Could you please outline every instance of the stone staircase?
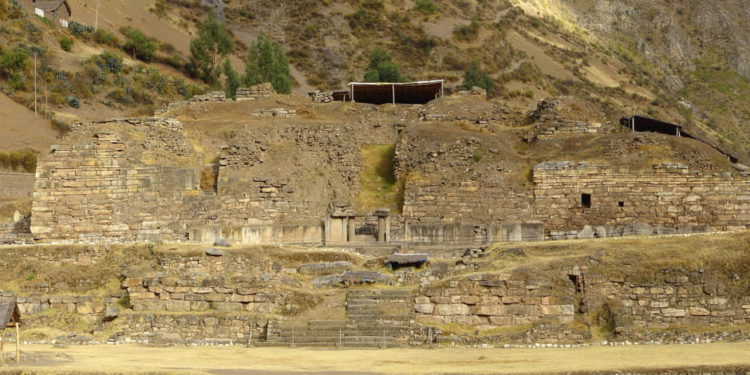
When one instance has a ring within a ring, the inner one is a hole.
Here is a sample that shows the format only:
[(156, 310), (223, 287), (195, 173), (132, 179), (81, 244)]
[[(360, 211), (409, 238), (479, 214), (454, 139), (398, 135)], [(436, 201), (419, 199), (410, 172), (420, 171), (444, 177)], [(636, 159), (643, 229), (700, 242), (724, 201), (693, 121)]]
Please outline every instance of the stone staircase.
[(268, 336), (267, 345), (323, 347), (390, 347), (407, 345), (412, 332), (414, 316), (412, 292), (407, 290), (357, 290), (347, 293), (347, 320), (331, 320), (309, 321), (305, 326), (281, 325)]

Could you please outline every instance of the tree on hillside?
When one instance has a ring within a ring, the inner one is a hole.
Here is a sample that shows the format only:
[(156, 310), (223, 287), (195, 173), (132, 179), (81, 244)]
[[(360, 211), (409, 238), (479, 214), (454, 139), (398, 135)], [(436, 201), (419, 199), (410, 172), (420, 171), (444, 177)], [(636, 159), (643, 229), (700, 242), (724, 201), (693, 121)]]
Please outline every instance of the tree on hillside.
[(470, 90), (474, 87), (480, 87), (484, 89), (488, 92), (493, 88), (494, 84), (493, 80), (489, 76), (486, 72), (481, 69), (479, 63), (475, 60), (470, 63), (468, 69), (464, 73), (464, 77), (463, 88), (466, 90)]
[(226, 59), (223, 67), (225, 78), (225, 83), (224, 87), (225, 93), (227, 98), (236, 99), (236, 92), (240, 85), (240, 79), (238, 75), (233, 68), (229, 60), (230, 59)]
[(120, 30), (126, 38), (126, 40), (123, 46), (123, 50), (137, 59), (148, 62), (153, 58), (154, 54), (158, 48), (158, 44), (149, 38), (139, 30), (131, 27), (125, 28)]
[(406, 79), (401, 75), (400, 67), (392, 61), (390, 54), (381, 47), (376, 47), (370, 54), (368, 68), (364, 76), (364, 80), (367, 82), (402, 82)]
[(270, 82), (278, 93), (287, 94), (291, 92), (291, 78), (288, 60), (284, 52), (280, 46), (272, 41), (267, 35), (261, 33), (258, 38), (249, 49), (247, 59), (247, 63), (243, 80), (243, 84), (249, 86), (265, 82)]
[(190, 48), (191, 55), (190, 62), (190, 66), (192, 71), (195, 76), (207, 83), (213, 85), (217, 84), (220, 77), (220, 61), (234, 51), (234, 43), (224, 23), (219, 20), (214, 12), (212, 11), (205, 22), (199, 25), (198, 36), (190, 42)]

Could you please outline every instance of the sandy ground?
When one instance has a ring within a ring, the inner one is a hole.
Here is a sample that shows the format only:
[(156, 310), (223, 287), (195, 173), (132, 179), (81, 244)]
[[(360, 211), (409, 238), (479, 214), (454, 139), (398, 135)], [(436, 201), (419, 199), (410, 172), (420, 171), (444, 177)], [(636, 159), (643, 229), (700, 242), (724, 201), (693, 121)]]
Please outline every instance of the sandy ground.
[(481, 374), (504, 373), (508, 374), (529, 373), (537, 374), (586, 371), (682, 368), (705, 366), (750, 366), (750, 343), (718, 344), (609, 347), (526, 349), (480, 349), (468, 348), (357, 350), (291, 348), (193, 347), (172, 347), (162, 348), (133, 345), (100, 345), (57, 348), (47, 345), (28, 345), (22, 347), (23, 359), (18, 366), (9, 360), (9, 367), (19, 367), (34, 372), (159, 373), (232, 374), (295, 374), (299, 373), (330, 374), (407, 374), (462, 373)]

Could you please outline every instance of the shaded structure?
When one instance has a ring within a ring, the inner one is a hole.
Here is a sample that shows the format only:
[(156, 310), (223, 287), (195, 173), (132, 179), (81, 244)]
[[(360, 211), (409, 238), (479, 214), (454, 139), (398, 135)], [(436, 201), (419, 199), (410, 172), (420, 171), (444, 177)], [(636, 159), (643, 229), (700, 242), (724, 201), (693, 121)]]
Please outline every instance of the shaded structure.
[(402, 253), (395, 253), (391, 254), (387, 261), (387, 265), (394, 270), (405, 267), (413, 267), (420, 268), (429, 261), (429, 254), (425, 253), (404, 254)]
[(412, 104), (425, 104), (432, 100), (443, 96), (444, 90), (444, 80), (431, 80), (429, 81), (423, 81), (400, 83), (391, 83), (351, 82), (348, 84), (349, 88), (349, 97), (351, 101), (364, 103), (379, 104), (391, 103)]
[(686, 131), (683, 125), (671, 123), (648, 117), (637, 115), (632, 115), (634, 116), (621, 118), (620, 123), (622, 126), (630, 128), (634, 132), (652, 132), (687, 138), (695, 139), (710, 146), (719, 152), (723, 154), (733, 163), (739, 162), (739, 158), (720, 148), (716, 145), (708, 141), (697, 136), (693, 135)]
[(35, 14), (41, 17), (43, 17), (55, 22), (64, 27), (68, 27), (68, 23), (72, 15), (72, 10), (67, 0), (25, 0), (24, 3), (26, 7)]
[(5, 329), (10, 328), (16, 328), (16, 362), (20, 362), (20, 312), (18, 308), (16, 297), (0, 297), (0, 323), (2, 328), (0, 328), (0, 362), (4, 363), (3, 347), (4, 345), (4, 337)]

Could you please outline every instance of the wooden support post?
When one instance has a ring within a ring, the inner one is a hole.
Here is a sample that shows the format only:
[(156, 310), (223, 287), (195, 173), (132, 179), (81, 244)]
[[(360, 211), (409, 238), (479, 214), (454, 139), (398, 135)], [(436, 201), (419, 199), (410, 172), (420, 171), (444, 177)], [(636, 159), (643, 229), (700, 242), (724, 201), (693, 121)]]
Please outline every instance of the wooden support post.
[(396, 104), (395, 93), (395, 84), (392, 84), (392, 104), (394, 105)]
[(37, 102), (37, 52), (35, 51), (33, 52), (34, 58), (34, 110), (35, 116), (38, 116)]
[(16, 321), (15, 325), (16, 331), (16, 363), (20, 362), (20, 323)]
[(5, 329), (3, 328), (0, 332), (0, 364), (5, 365), (4, 352), (3, 354), (4, 341), (4, 337), (3, 339)]

